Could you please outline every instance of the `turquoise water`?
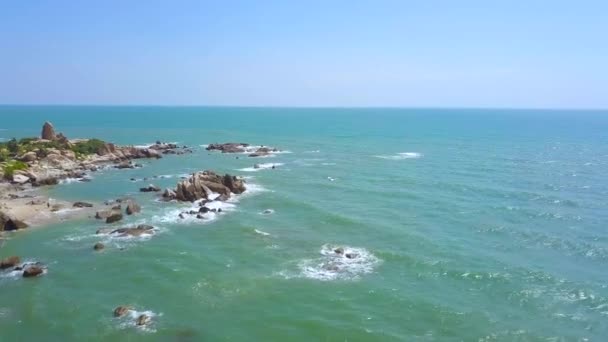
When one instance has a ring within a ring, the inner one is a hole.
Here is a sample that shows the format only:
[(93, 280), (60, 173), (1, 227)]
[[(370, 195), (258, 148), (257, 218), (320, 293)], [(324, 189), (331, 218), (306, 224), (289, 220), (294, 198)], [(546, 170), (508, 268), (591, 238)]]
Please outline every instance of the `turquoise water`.
[[(69, 137), (95, 137), (123, 144), (147, 144), (159, 139), (197, 147), (194, 154), (144, 162), (145, 168), (130, 170), (106, 170), (93, 174), (93, 182), (63, 184), (47, 190), (53, 198), (100, 201), (127, 195), (135, 197), (143, 207), (142, 215), (127, 218), (126, 223), (147, 223), (159, 227), (159, 233), (149, 238), (111, 239), (93, 234), (103, 225), (94, 218), (15, 233), (0, 251), (0, 257), (15, 254), (48, 264), (48, 274), (34, 280), (0, 276), (0, 340), (122, 341), (282, 340), (299, 341), (604, 341), (608, 333), (608, 195), (608, 112), (391, 109), (174, 108), (168, 107), (0, 107), (0, 138), (37, 135), (44, 120), (49, 120)], [(174, 186), (180, 176), (204, 168), (246, 176), (251, 189), (214, 221), (178, 221), (176, 212), (190, 206), (157, 202), (155, 195), (139, 193), (137, 188), (151, 182), (163, 187)], [(206, 152), (200, 145), (230, 140), (275, 146), (290, 152), (261, 160)], [(113, 307), (128, 304), (154, 315), (151, 327), (142, 330), (112, 316)], [(332, 246), (345, 246), (361, 255), (357, 260), (335, 260), (329, 253)], [(279, 167), (250, 172), (253, 163), (277, 163)], [(92, 252), (92, 245), (100, 240), (108, 245), (102, 253)], [(156, 176), (169, 177), (136, 183), (128, 179)], [(326, 270), (325, 265), (338, 261), (341, 271)], [(275, 210), (271, 215), (260, 214), (267, 209)]]

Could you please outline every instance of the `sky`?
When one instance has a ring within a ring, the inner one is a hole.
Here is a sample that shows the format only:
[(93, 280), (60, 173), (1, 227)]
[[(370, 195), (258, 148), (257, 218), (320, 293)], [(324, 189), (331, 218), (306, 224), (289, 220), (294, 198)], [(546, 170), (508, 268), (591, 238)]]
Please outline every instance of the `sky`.
[(130, 0), (80, 1), (44, 0), (18, 1), (0, 0), (0, 104), (159, 105), (363, 107), (452, 107), (533, 108), (608, 108), (608, 1), (515, 0), (407, 1), (310, 0), (306, 1), (184, 1)]

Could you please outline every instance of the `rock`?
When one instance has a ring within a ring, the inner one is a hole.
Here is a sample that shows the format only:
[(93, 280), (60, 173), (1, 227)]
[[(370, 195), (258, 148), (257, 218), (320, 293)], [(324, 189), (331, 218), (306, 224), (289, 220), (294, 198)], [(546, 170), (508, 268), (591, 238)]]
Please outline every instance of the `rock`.
[(31, 151), (22, 155), (22, 156), (18, 158), (20, 161), (27, 162), (33, 162), (37, 160), (38, 158), (36, 152)]
[(130, 307), (124, 306), (120, 306), (116, 308), (115, 309), (113, 312), (114, 317), (120, 317), (124, 316), (129, 313), (128, 312), (132, 310)]
[(218, 213), (222, 212), (222, 210), (223, 209), (219, 208), (217, 210)]
[(356, 253), (347, 253), (346, 252), (345, 257), (349, 259), (354, 259), (358, 257), (358, 254)]
[(151, 322), (151, 318), (147, 315), (146, 314), (142, 314), (137, 318), (136, 323), (139, 326), (141, 326), (149, 324)]
[(265, 209), (262, 213), (262, 214), (267, 215), (273, 214), (275, 212), (271, 209)]
[(114, 168), (119, 169), (132, 169), (136, 167), (130, 162), (128, 161), (124, 161), (126, 162), (122, 162), (114, 166)]
[(198, 219), (204, 219), (204, 216), (200, 214), (199, 214), (195, 217)]
[(242, 153), (246, 151), (245, 148), (249, 146), (249, 144), (241, 143), (225, 143), (223, 144), (211, 144), (207, 146), (206, 150), (210, 151), (214, 150), (218, 150), (222, 152), (223, 153)]
[(1, 212), (0, 213), (0, 231), (12, 231), (27, 228), (28, 226), (26, 223), (13, 217), (11, 217)]
[(31, 179), (26, 176), (19, 174), (14, 174), (12, 178), (12, 181), (15, 183), (20, 184), (24, 184), (30, 181), (30, 180)]
[(78, 208), (88, 208), (93, 207), (93, 204), (85, 202), (81, 202), (80, 201), (73, 203), (73, 207)]
[(243, 181), (235, 176), (232, 176), (228, 174), (225, 174), (222, 181), (223, 185), (227, 187), (232, 193), (239, 194), (243, 193), (246, 190)]
[(260, 168), (260, 164), (254, 164), (254, 169), (259, 169)]
[(20, 262), (20, 258), (17, 256), (11, 256), (0, 260), (0, 269), (4, 269), (13, 267), (17, 266)]
[(29, 266), (24, 269), (23, 273), (23, 277), (34, 277), (39, 275), (43, 273), (44, 271), (42, 267), (33, 265), (35, 266)]
[(101, 228), (96, 231), (96, 233), (97, 235), (102, 234), (108, 234), (115, 230), (114, 228)]
[(49, 176), (46, 177), (39, 177), (34, 180), (33, 183), (34, 187), (35, 186), (56, 185), (57, 183), (58, 185), (59, 181), (57, 177)]
[(341, 247), (337, 247), (339, 248), (335, 248), (334, 251), (336, 254), (340, 255), (344, 254), (344, 249)]
[(184, 219), (185, 217), (183, 213), (181, 213), (178, 215), (180, 219)]
[(62, 209), (64, 207), (60, 204), (55, 204), (50, 207), (51, 212), (56, 212)]
[(202, 207), (199, 209), (199, 213), (204, 213), (202, 214), (209, 212), (210, 210), (210, 209), (206, 207)]
[(57, 138), (56, 137), (53, 125), (49, 122), (45, 122), (42, 128), (41, 137), (41, 139), (50, 140), (54, 140)]
[(132, 200), (133, 201), (129, 201), (125, 210), (127, 215), (132, 215), (141, 211), (141, 207), (139, 204)]
[(134, 228), (123, 228), (117, 229), (111, 232), (111, 234), (118, 234), (119, 237), (134, 236), (140, 236), (144, 234), (153, 234), (154, 232), (154, 227), (147, 225), (140, 225)]
[(123, 219), (123, 217), (122, 213), (119, 213), (113, 212), (111, 215), (106, 218), (106, 223), (112, 223), (117, 222)]
[(157, 192), (161, 191), (161, 188), (152, 184), (150, 184), (146, 187), (140, 188), (140, 191), (143, 192)]
[(176, 193), (172, 189), (166, 188), (162, 196), (167, 199), (174, 199), (176, 197)]
[(98, 219), (106, 219), (116, 213), (116, 212), (117, 211), (105, 209), (107, 210), (100, 210), (96, 212), (95, 218)]
[(97, 251), (104, 249), (105, 247), (103, 243), (99, 243), (99, 242), (94, 245), (93, 249)]

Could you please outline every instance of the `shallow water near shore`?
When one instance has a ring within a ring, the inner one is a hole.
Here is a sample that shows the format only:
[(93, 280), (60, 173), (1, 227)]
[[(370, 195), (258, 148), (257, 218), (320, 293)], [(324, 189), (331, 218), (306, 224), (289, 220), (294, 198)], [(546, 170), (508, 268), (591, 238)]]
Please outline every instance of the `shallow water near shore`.
[[(48, 268), (46, 275), (30, 280), (0, 270), (0, 340), (123, 341), (279, 340), (376, 341), (514, 341), (602, 341), (608, 334), (608, 209), (608, 134), (608, 112), (453, 110), (110, 107), (4, 107), (0, 107), (2, 120), (0, 138), (36, 136), (46, 119), (70, 138), (95, 137), (120, 144), (144, 145), (160, 140), (194, 147), (194, 154), (142, 161), (144, 168), (123, 170), (107, 169), (91, 174), (92, 182), (67, 182), (46, 190), (53, 198), (98, 202), (131, 195), (142, 205), (142, 213), (113, 226), (154, 225), (155, 234), (129, 238), (94, 234), (107, 225), (91, 218), (13, 233), (0, 249), (0, 257), (19, 255), (27, 261), (42, 261)], [(223, 211), (204, 220), (177, 218), (193, 205), (160, 202), (156, 194), (137, 191), (149, 184), (173, 188), (180, 177), (205, 168), (247, 177), (248, 191), (223, 204)], [(204, 144), (231, 141), (274, 146), (287, 152), (260, 159), (205, 151)], [(152, 323), (141, 329), (130, 318), (114, 318), (111, 311), (121, 304), (152, 316)], [(339, 247), (356, 256), (351, 259), (332, 251)], [(96, 241), (107, 245), (101, 253), (92, 251)]]

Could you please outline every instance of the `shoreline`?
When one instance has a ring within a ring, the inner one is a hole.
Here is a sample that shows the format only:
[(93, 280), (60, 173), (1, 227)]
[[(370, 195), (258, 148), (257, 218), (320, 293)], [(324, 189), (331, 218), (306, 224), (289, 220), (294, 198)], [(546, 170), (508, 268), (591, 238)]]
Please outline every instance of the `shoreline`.
[(77, 219), (84, 219), (95, 215), (95, 211), (106, 207), (96, 203), (88, 202), (93, 206), (89, 207), (74, 207), (74, 202), (69, 201), (62, 199), (51, 198), (44, 192), (44, 188), (39, 187), (23, 186), (7, 183), (0, 183), (0, 211), (12, 219), (20, 221), (27, 224), (28, 228), (35, 228)]

